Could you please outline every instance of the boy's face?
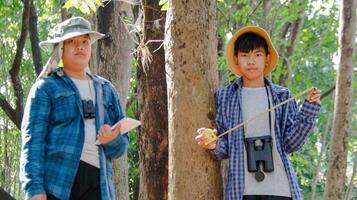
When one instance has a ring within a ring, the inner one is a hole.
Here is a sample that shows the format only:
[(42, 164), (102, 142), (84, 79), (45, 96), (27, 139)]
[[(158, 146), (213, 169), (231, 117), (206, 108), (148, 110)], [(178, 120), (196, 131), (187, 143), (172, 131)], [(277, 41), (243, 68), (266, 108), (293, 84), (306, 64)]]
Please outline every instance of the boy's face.
[(270, 55), (269, 54), (267, 55), (264, 49), (264, 48), (261, 47), (246, 53), (244, 52), (240, 52), (235, 56), (234, 56), (236, 63), (238, 66), (242, 74), (243, 78), (246, 78), (253, 81), (255, 80), (259, 80), (264, 77), (264, 70), (265, 66), (269, 64), (270, 59)]
[(62, 60), (63, 58), (64, 67), (70, 68), (73, 70), (80, 70), (84, 69), (87, 65), (89, 61), (91, 54), (91, 44), (90, 39), (88, 35), (79, 35), (81, 36), (74, 37), (64, 41), (63, 48), (63, 55)]

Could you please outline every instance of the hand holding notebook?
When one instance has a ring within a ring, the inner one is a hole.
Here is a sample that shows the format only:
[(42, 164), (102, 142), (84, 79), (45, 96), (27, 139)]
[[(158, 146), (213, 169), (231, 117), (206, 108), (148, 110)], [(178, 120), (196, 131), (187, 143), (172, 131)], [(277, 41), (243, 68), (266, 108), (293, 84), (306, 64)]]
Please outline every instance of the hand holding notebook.
[(103, 125), (100, 130), (98, 136), (98, 137), (95, 143), (96, 145), (100, 145), (103, 141), (108, 140), (102, 144), (105, 144), (112, 140), (119, 135), (130, 131), (131, 130), (138, 127), (141, 123), (140, 121), (130, 118), (125, 117), (119, 121), (111, 127), (110, 127), (107, 125)]

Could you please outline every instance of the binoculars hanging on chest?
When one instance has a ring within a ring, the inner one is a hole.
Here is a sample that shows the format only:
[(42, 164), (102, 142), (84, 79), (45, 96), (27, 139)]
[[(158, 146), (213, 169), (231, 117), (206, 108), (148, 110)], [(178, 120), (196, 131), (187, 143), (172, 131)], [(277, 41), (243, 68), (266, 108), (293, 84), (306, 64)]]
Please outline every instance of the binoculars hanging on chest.
[(87, 119), (91, 119), (95, 118), (95, 109), (94, 105), (93, 100), (82, 100), (83, 112), (84, 118)]
[(272, 137), (269, 135), (265, 136), (248, 138), (245, 138), (245, 144), (247, 155), (247, 159), (248, 171), (251, 172), (255, 172), (260, 171), (260, 163), (262, 163), (264, 173), (265, 172), (273, 172), (274, 170), (274, 166), (272, 152)]

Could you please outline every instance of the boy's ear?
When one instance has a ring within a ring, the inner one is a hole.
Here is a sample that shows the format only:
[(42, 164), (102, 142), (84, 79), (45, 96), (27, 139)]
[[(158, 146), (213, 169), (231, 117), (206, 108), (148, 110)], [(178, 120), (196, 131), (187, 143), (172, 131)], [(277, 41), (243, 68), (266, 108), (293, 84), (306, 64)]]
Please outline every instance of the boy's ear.
[(238, 65), (238, 56), (236, 55), (234, 55), (233, 58), (235, 65), (239, 66)]
[(267, 54), (265, 64), (266, 66), (270, 64), (271, 60), (270, 54)]

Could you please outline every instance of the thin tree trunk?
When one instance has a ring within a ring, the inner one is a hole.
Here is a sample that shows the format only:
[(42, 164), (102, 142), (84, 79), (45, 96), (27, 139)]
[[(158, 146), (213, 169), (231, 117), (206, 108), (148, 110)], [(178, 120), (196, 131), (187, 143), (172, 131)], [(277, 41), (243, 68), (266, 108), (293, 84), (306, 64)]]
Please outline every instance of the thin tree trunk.
[[(125, 112), (125, 108), (129, 89), (129, 85), (131, 73), (131, 62), (132, 56), (130, 55), (132, 48), (132, 42), (122, 19), (125, 17), (132, 19), (131, 9), (130, 5), (122, 2), (112, 1), (107, 3), (105, 7), (100, 7), (98, 11), (98, 31), (102, 33), (106, 34), (105, 38), (98, 42), (98, 66), (97, 70), (98, 74), (111, 81), (117, 90), (120, 96), (120, 99), (123, 112)], [(128, 168), (127, 151), (126, 153), (119, 159), (113, 160), (113, 165), (114, 179), (116, 187), (117, 200), (129, 200), (128, 172)]]
[(13, 197), (7, 192), (2, 188), (0, 188), (0, 199), (3, 200), (15, 200), (15, 198)]
[[(168, 184), (168, 127), (166, 74), (165, 71), (165, 57), (163, 44), (165, 23), (165, 12), (160, 11), (159, 0), (143, 0), (142, 5), (144, 16), (143, 38), (138, 48), (138, 62), (139, 66), (137, 70), (138, 82), (138, 98), (140, 117), (142, 124), (140, 129), (139, 142), (139, 165), (140, 173), (139, 200), (154, 200), (158, 199), (163, 200), (167, 200)], [(150, 62), (143, 61), (150, 58), (146, 56), (152, 56)]]
[(288, 86), (291, 80), (291, 77), (292, 71), (290, 63), (290, 58), (293, 54), (296, 40), (299, 33), (303, 25), (304, 21), (304, 14), (301, 14), (301, 18), (300, 16), (292, 25), (290, 33), (289, 41), (289, 45), (284, 52), (285, 52), (283, 55), (283, 66), (282, 64), (283, 73), (279, 78), (279, 85)]
[(340, 22), (339, 45), (340, 43), (339, 54), (339, 66), (336, 83), (336, 90), (335, 103), (333, 136), (331, 140), (330, 157), (327, 177), (327, 181), (325, 189), (325, 200), (337, 200), (343, 198), (343, 189), (345, 185), (345, 178), (347, 161), (348, 145), (348, 134), (350, 130), (352, 117), (352, 112), (353, 82), (353, 74), (355, 50), (356, 12), (356, 0), (343, 0), (341, 5)]
[(321, 136), (320, 145), (321, 143), (320, 151), (318, 159), (316, 166), (315, 174), (314, 178), (312, 182), (312, 191), (311, 200), (315, 200), (317, 183), (318, 183), (320, 170), (321, 168), (321, 164), (324, 153), (325, 155), (325, 151), (327, 148), (326, 141), (327, 143), (327, 138), (330, 128), (331, 117), (331, 113), (329, 111), (327, 118), (325, 128), (322, 135)]
[(70, 18), (71, 17), (69, 13), (68, 14), (67, 9), (63, 8), (63, 7), (67, 0), (58, 0), (60, 1), (61, 9), (61, 17), (62, 21), (66, 21), (65, 20)]
[(270, 0), (263, 0), (263, 17), (262, 15), (263, 19), (262, 24), (263, 24), (263, 28), (269, 33), (271, 32), (271, 25), (269, 17), (270, 9)]
[(42, 62), (40, 49), (39, 44), (39, 40), (37, 24), (38, 20), (36, 8), (34, 4), (33, 0), (31, 0), (30, 9), (30, 19), (32, 20), (29, 20), (29, 34), (31, 42), (31, 44), (32, 56), (36, 74), (39, 75), (42, 70)]
[(212, 159), (207, 151), (199, 147), (194, 139), (197, 128), (204, 126), (209, 127), (214, 127), (214, 97), (213, 93), (218, 85), (218, 78), (216, 61), (217, 57), (216, 14), (216, 1), (202, 0), (190, 1), (170, 0), (166, 19), (165, 40), (165, 53), (167, 77), (168, 97), (169, 149), (169, 186), (168, 199), (173, 200), (181, 200), (192, 199), (199, 200), (222, 199), (222, 186), (219, 168), (219, 163)]

